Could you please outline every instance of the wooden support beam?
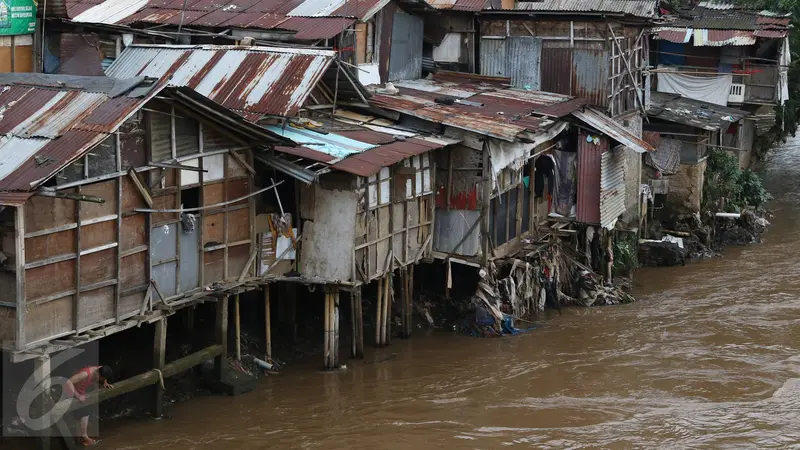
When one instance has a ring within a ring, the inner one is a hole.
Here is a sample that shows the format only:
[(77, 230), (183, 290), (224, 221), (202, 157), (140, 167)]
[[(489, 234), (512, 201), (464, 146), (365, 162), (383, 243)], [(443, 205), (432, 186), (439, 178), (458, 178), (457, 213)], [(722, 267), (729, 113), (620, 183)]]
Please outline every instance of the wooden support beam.
[(382, 326), (383, 318), (383, 308), (382, 304), (383, 294), (383, 285), (384, 279), (380, 277), (378, 280), (377, 291), (375, 331), (375, 345), (380, 348), (383, 344), (383, 324)]
[(105, 203), (105, 200), (99, 197), (87, 195), (80, 195), (70, 194), (60, 191), (40, 190), (35, 192), (36, 195), (46, 197), (59, 198), (87, 202), (102, 204)]
[(384, 287), (382, 310), (382, 345), (389, 345), (390, 340), (389, 336), (391, 332), (390, 319), (390, 314), (392, 301), (390, 295), (392, 278), (390, 273), (385, 275), (383, 287)]
[(364, 359), (364, 339), (363, 316), (362, 292), (359, 286), (352, 294), (355, 298), (356, 314), (356, 328), (357, 332), (356, 347), (356, 356), (354, 357)]
[(236, 357), (237, 361), (241, 361), (241, 333), (240, 310), (240, 295), (237, 293), (234, 297), (234, 304), (235, 326), (235, 347)]
[[(165, 361), (167, 326), (167, 318), (165, 317), (155, 323), (153, 354), (153, 369), (163, 372)], [(163, 416), (163, 405), (164, 389), (160, 382), (153, 386), (154, 393), (152, 414), (153, 418), (159, 418)]]
[(357, 343), (358, 334), (356, 316), (356, 297), (354, 292), (350, 292), (350, 308), (351, 318), (350, 322), (351, 326), (351, 357), (353, 358), (357, 357)]
[(324, 346), (323, 344), (324, 352), (324, 362), (323, 369), (330, 369), (330, 338), (331, 340), (330, 331), (330, 311), (331, 307), (330, 300), (330, 294), (326, 288), (324, 296)]
[[(48, 354), (34, 359), (34, 368), (33, 375), (35, 386), (40, 387), (42, 392), (48, 392), (51, 384), (51, 360)], [(48, 402), (49, 396), (41, 396), (33, 401), (33, 412), (32, 417), (36, 418), (41, 417), (52, 417), (47, 414), (52, 406), (52, 401)], [(52, 423), (40, 430), (36, 430), (38, 435), (36, 439), (38, 450), (51, 450), (51, 437)]]
[(227, 354), (228, 316), (228, 296), (226, 295), (218, 300), (217, 304), (216, 319), (216, 343), (220, 346), (222, 350), (219, 355), (215, 358), (214, 370), (217, 381), (223, 381), (225, 372), (227, 371)]
[(25, 317), (26, 317), (25, 274), (25, 217), (24, 206), (18, 206), (15, 212), (15, 262), (16, 288), (16, 325), (15, 348), (20, 351), (26, 344)]
[(403, 319), (401, 330), (400, 332), (401, 338), (407, 338), (407, 333), (408, 327), (406, 322), (407, 294), (408, 285), (407, 282), (407, 274), (406, 267), (400, 267), (400, 281), (401, 285), (400, 290), (400, 303), (401, 315)]
[(333, 333), (332, 334), (332, 342), (331, 351), (333, 356), (332, 361), (332, 368), (339, 368), (340, 336), (340, 291), (338, 287), (333, 287), (331, 295), (332, 312), (331, 317)]
[(408, 326), (406, 338), (411, 338), (412, 333), (413, 329), (413, 309), (414, 287), (414, 277), (415, 265), (409, 266), (407, 300), (408, 304), (406, 310), (406, 322)]
[(270, 293), (271, 285), (268, 284), (264, 286), (265, 322), (265, 340), (266, 352), (265, 356), (267, 362), (271, 361), (272, 353), (271, 325), (271, 302)]
[(153, 208), (154, 205), (151, 193), (150, 193), (145, 184), (139, 177), (139, 175), (131, 168), (128, 173), (138, 191), (143, 198), (147, 204), (149, 208)]

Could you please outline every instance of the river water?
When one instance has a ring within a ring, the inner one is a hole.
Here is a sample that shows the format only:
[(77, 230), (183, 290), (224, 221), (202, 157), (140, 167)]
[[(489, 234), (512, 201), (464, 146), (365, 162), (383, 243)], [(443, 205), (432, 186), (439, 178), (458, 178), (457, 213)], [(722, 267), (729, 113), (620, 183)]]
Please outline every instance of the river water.
[(542, 318), (536, 330), (520, 336), (497, 339), (480, 339), (442, 333), (417, 333), (411, 341), (393, 340), (390, 348), (368, 351), (364, 361), (343, 360), (347, 369), (329, 374), (317, 370), (322, 357), (289, 367), (281, 374), (261, 380), (256, 391), (240, 397), (202, 397), (169, 408), (171, 418), (158, 421), (120, 421), (103, 424), (101, 448), (123, 449), (263, 449), (358, 449), (633, 448), (800, 448), (800, 239), (800, 138), (778, 151), (765, 170), (767, 185), (775, 195), (773, 225), (761, 245), (727, 249), (724, 257), (673, 268), (645, 269), (636, 272), (635, 294), (640, 301), (629, 305), (583, 309), (573, 308)]

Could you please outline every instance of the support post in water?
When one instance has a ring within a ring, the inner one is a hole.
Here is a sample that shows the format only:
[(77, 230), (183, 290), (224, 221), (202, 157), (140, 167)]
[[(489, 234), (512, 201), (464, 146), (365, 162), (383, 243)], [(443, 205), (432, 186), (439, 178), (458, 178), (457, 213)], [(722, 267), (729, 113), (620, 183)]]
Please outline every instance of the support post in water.
[(216, 321), (216, 341), (222, 348), (221, 354), (215, 358), (214, 369), (215, 379), (220, 382), (224, 380), (224, 376), (227, 369), (227, 346), (228, 324), (228, 295), (219, 298), (217, 302)]
[(355, 310), (355, 353), (353, 357), (363, 359), (364, 357), (364, 338), (362, 293), (360, 287), (357, 287), (352, 293), (354, 312)]
[(405, 322), (407, 325), (407, 329), (406, 338), (411, 338), (413, 327), (413, 306), (414, 284), (414, 275), (415, 267), (413, 264), (408, 267), (407, 288), (407, 298), (406, 296), (407, 306), (405, 312), (406, 313)]
[(266, 352), (265, 356), (267, 361), (270, 362), (272, 354), (271, 325), (271, 306), (270, 291), (271, 285), (267, 283), (264, 288), (265, 321), (265, 342)]
[[(42, 394), (33, 402), (33, 412), (32, 417), (37, 418), (49, 413), (50, 405), (48, 404), (50, 387), (51, 360), (49, 355), (44, 355), (34, 360), (34, 371), (33, 373), (35, 385), (40, 386)], [(37, 448), (40, 450), (51, 450), (51, 443), (50, 431), (52, 428), (39, 430), (40, 435), (36, 438), (37, 442)]]
[(377, 291), (375, 331), (375, 345), (380, 348), (383, 344), (383, 324), (383, 308), (382, 304), (383, 292), (383, 277), (378, 278)]
[(235, 326), (235, 344), (236, 360), (241, 362), (241, 335), (240, 312), (240, 297), (237, 293), (234, 298), (234, 304)]
[(333, 356), (331, 369), (339, 368), (339, 356), (340, 318), (339, 308), (340, 300), (340, 291), (338, 287), (333, 287), (331, 295), (332, 311), (331, 319), (333, 324), (333, 335), (331, 351)]
[(330, 349), (330, 325), (331, 327), (330, 318), (331, 311), (330, 294), (326, 287), (324, 297), (324, 347), (324, 369), (329, 369), (331, 360)]
[(390, 344), (391, 328), (391, 311), (393, 300), (393, 291), (392, 287), (393, 277), (393, 273), (387, 273), (384, 280), (383, 311), (383, 333), (382, 342), (384, 346), (388, 346)]
[[(163, 374), (165, 362), (167, 327), (167, 319), (165, 317), (155, 322), (153, 354), (153, 368)], [(154, 402), (152, 412), (153, 418), (159, 418), (163, 416), (163, 402), (164, 390), (160, 382), (153, 386), (153, 390), (154, 394), (153, 398)]]
[(400, 332), (401, 338), (407, 338), (409, 329), (407, 321), (407, 314), (406, 309), (408, 306), (407, 300), (408, 290), (408, 286), (407, 267), (400, 267), (400, 306), (402, 321), (402, 327)]

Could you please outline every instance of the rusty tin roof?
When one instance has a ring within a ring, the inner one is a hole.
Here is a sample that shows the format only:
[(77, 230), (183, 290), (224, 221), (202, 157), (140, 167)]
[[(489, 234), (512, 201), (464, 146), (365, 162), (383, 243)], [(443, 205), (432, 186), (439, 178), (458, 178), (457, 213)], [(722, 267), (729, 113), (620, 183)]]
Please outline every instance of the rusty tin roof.
[(191, 110), (208, 112), (204, 116), (221, 117), (222, 126), (247, 138), (255, 144), (280, 143), (292, 144), (260, 127), (250, 123), (188, 88), (172, 88), (155, 79), (142, 76), (125, 79), (20, 73), (0, 74), (0, 167), (0, 204), (20, 200), (24, 195), (12, 195), (7, 192), (31, 192), (69, 164), (84, 155), (99, 143), (108, 138), (130, 117), (157, 95), (166, 95)]
[(639, 152), (652, 151), (653, 147), (646, 143), (600, 112), (587, 106), (585, 100), (554, 93), (506, 88), (506, 78), (481, 77), (480, 80), (463, 77), (462, 81), (447, 72), (443, 77), (436, 73), (429, 79), (398, 82), (394, 85), (400, 88), (397, 95), (382, 94), (374, 95), (370, 100), (375, 106), (421, 119), (507, 141), (513, 142), (529, 133), (534, 134), (547, 131), (560, 119), (570, 116), (609, 136), (613, 139)]
[(265, 115), (292, 116), (298, 112), (316, 85), (335, 58), (335, 52), (323, 50), (261, 47), (208, 46), (135, 45), (126, 49), (122, 54), (107, 70), (107, 75), (114, 77), (126, 77), (144, 75), (168, 80), (170, 86), (188, 86), (219, 104), (253, 121)]
[[(180, 25), (192, 27), (228, 28), (233, 27), (266, 30), (282, 30), (295, 32), (294, 39), (308, 41), (332, 38), (338, 35), (356, 20), (367, 20), (388, 4), (389, 0), (270, 0), (163, 0), (64, 0), (67, 18), (74, 22), (113, 25), (151, 24), (158, 25)], [(458, 0), (472, 2), (476, 0)]]

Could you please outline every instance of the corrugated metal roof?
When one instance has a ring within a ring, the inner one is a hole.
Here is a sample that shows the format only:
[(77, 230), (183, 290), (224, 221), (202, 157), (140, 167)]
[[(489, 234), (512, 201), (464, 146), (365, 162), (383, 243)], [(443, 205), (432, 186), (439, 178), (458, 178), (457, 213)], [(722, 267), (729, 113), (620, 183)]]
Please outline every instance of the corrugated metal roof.
[[(574, 100), (569, 96), (544, 92), (508, 89), (505, 82), (509, 78), (497, 77), (464, 77), (465, 83), (456, 82), (457, 77), (447, 74), (442, 78), (439, 74), (435, 74), (432, 79), (404, 81), (395, 83), (401, 88), (401, 95), (376, 95), (371, 98), (376, 106), (410, 115), (418, 118), (512, 142), (523, 132), (536, 132), (550, 126), (553, 122), (541, 117), (532, 116), (536, 111), (551, 108), (557, 113), (551, 115), (563, 116), (583, 106), (583, 102)], [(437, 103), (435, 98), (447, 96), (468, 102), (447, 104)]]
[(330, 155), (337, 159), (345, 158), (351, 155), (363, 152), (370, 149), (377, 147), (377, 145), (362, 142), (332, 133), (325, 134), (306, 129), (289, 126), (284, 128), (271, 125), (264, 127), (276, 134), (292, 140), (299, 145), (311, 148), (318, 152)]
[(515, 2), (514, 10), (543, 12), (566, 13), (602, 13), (608, 15), (625, 15), (646, 18), (655, 18), (658, 4), (658, 0), (549, 0), (547, 1), (519, 1)]
[(240, 114), (249, 113), (249, 118), (266, 115), (293, 116), (302, 106), (314, 87), (333, 61), (336, 53), (323, 50), (257, 47), (203, 46), (131, 46), (108, 68), (107, 75), (115, 77), (124, 77), (136, 74), (169, 79), (170, 86), (187, 86), (208, 97), (219, 104)]
[(574, 111), (572, 115), (582, 121), (608, 136), (619, 143), (639, 153), (643, 153), (655, 150), (653, 146), (630, 133), (610, 118), (598, 110), (591, 108), (587, 108), (583, 110)]
[[(775, 33), (781, 32), (781, 38), (788, 33), (791, 17), (765, 11), (760, 12), (744, 9), (727, 9), (723, 10), (698, 7), (686, 12), (680, 17), (665, 17), (663, 26), (674, 30), (678, 29), (727, 30), (734, 30), (753, 31), (757, 34), (766, 31)], [(663, 36), (658, 36), (663, 39)]]
[(205, 110), (208, 117), (225, 117), (220, 126), (260, 145), (275, 142), (291, 145), (288, 141), (242, 119), (188, 88), (165, 88), (166, 83), (156, 83), (153, 79), (142, 77), (124, 80), (104, 77), (87, 77), (35, 74), (13, 74), (0, 74), (0, 145), (0, 191), (31, 191), (108, 137), (126, 120), (158, 94), (171, 97), (175, 102), (190, 110)]
[(443, 145), (436, 145), (416, 138), (412, 138), (404, 141), (399, 141), (383, 145), (362, 153), (356, 154), (336, 163), (331, 166), (334, 169), (347, 172), (366, 177), (376, 174), (384, 167), (392, 165), (401, 161), (409, 157), (418, 155), (434, 149), (443, 147)]
[[(76, 22), (115, 25), (150, 24), (221, 28), (235, 27), (268, 30), (284, 30), (296, 32), (294, 38), (300, 40), (330, 39), (341, 33), (343, 27), (349, 27), (356, 20), (367, 20), (388, 4), (390, 0), (193, 0), (185, 1), (177, 0), (66, 0), (67, 17)], [(477, 0), (458, 0), (469, 2)]]
[[(107, 79), (103, 77), (85, 77), (31, 74), (0, 74), (0, 100), (4, 106), (0, 110), (0, 190), (7, 191), (12, 190), (29, 191), (108, 136), (139, 107), (163, 89), (150, 79), (138, 78), (132, 81)], [(103, 115), (103, 120), (88, 124), (84, 121), (97, 110), (110, 102), (128, 106), (109, 109)], [(120, 102), (121, 98), (131, 102)], [(91, 130), (81, 130), (82, 126)]]
[(745, 111), (687, 98), (674, 94), (662, 93), (653, 91), (650, 97), (650, 106), (647, 111), (649, 117), (690, 126), (706, 130), (715, 131), (725, 126), (738, 121), (750, 114)]

